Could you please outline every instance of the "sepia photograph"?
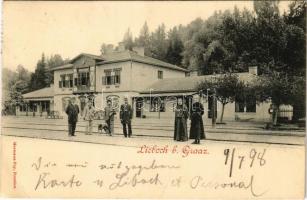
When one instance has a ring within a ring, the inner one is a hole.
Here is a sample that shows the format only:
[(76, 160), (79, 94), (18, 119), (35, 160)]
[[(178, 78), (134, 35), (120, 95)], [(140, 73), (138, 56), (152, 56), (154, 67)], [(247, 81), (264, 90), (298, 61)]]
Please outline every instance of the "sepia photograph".
[(0, 194), (5, 197), (42, 198), (101, 198), (228, 199), (304, 199), (305, 189), (306, 90), (306, 2), (301, 0), (287, 1), (81, 1), (6, 1), (2, 2), (1, 125)]

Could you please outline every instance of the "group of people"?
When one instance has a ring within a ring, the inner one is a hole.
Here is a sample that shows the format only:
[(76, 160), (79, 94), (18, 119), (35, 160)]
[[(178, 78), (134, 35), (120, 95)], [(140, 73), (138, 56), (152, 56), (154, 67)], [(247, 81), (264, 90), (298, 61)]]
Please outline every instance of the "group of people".
[[(199, 96), (193, 96), (193, 103), (190, 109), (184, 104), (183, 99), (179, 99), (175, 111), (175, 119), (174, 136), (174, 140), (179, 141), (186, 141), (190, 138), (195, 140), (192, 144), (200, 144), (200, 140), (205, 138), (204, 127), (202, 117), (204, 110), (203, 106), (200, 102)], [(124, 97), (124, 103), (120, 107), (120, 119), (123, 129), (123, 133), (124, 137), (132, 137), (132, 131), (131, 122), (133, 114), (132, 106), (128, 104), (128, 98)], [(66, 113), (68, 116), (69, 132), (69, 136), (75, 136), (75, 131), (79, 113), (79, 107), (75, 104), (75, 100), (76, 99), (72, 98), (68, 101), (68, 105), (66, 109)], [(106, 125), (106, 131), (111, 137), (114, 133), (114, 116), (116, 115), (116, 111), (112, 108), (112, 104), (111, 100), (107, 100), (107, 105), (104, 110), (104, 118)], [(95, 109), (92, 102), (90, 100), (84, 109), (82, 117), (87, 123), (86, 126), (86, 134), (91, 136), (93, 129), (93, 123), (95, 116)], [(190, 132), (190, 136), (188, 136), (187, 125), (188, 118), (191, 120)]]
[[(75, 131), (78, 120), (80, 110), (77, 104), (75, 104), (75, 100), (76, 99), (72, 98), (68, 100), (68, 105), (65, 111), (68, 117), (68, 136), (75, 136)], [(120, 117), (121, 123), (123, 127), (123, 133), (125, 137), (131, 137), (132, 133), (131, 123), (132, 115), (133, 114), (131, 105), (128, 104), (128, 100), (125, 96), (124, 103), (120, 108)], [(92, 101), (89, 101), (84, 109), (82, 117), (85, 122), (86, 120), (86, 130), (85, 135), (91, 135), (93, 130), (93, 122), (95, 118), (95, 113), (96, 111), (93, 105)], [(111, 137), (114, 132), (114, 115), (116, 115), (116, 111), (112, 107), (112, 102), (108, 99), (107, 104), (104, 110), (104, 115), (103, 117), (105, 121), (106, 125), (106, 131)]]
[[(194, 95), (196, 96), (193, 96), (193, 103), (190, 109), (190, 111), (184, 103), (182, 99), (178, 99), (178, 103), (175, 110), (175, 119), (174, 136), (174, 140), (179, 141), (187, 141), (189, 138), (194, 140), (193, 144), (200, 144), (200, 139), (205, 139), (204, 126), (202, 116), (204, 113), (204, 108), (202, 104), (201, 102), (200, 104), (200, 98), (198, 95)], [(190, 130), (190, 136), (188, 136), (187, 123), (188, 119), (192, 120), (191, 121)]]

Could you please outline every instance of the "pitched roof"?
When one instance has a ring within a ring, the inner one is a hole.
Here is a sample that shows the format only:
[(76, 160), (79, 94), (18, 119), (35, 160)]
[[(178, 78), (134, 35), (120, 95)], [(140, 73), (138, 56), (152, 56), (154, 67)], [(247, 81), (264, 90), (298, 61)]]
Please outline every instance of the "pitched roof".
[(24, 94), (23, 93), (23, 98), (25, 99), (42, 98), (49, 98), (54, 96), (54, 91), (53, 86), (49, 87), (48, 87), (37, 90)]
[(56, 67), (49, 69), (49, 71), (52, 71), (65, 69), (69, 69), (73, 67), (73, 63), (72, 65), (73, 61), (74, 61), (78, 58), (82, 56), (90, 57), (91, 58), (95, 60), (103, 61), (104, 59), (100, 56), (95, 55), (86, 53), (82, 53), (72, 59), (70, 60), (68, 64), (66, 64)]
[(82, 56), (90, 57), (91, 58), (95, 60), (98, 60), (103, 61), (104, 59), (100, 56), (95, 55), (86, 53), (82, 53), (72, 59), (70, 60), (70, 64), (71, 63), (78, 58)]
[(188, 70), (169, 63), (150, 57), (146, 56), (142, 56), (133, 51), (128, 50), (124, 50), (126, 51), (114, 52), (103, 55), (104, 61), (98, 63), (98, 65), (100, 65), (117, 62), (130, 61), (138, 62), (167, 68), (181, 71), (188, 72)]
[(93, 54), (82, 53), (70, 60), (69, 64), (67, 64), (50, 69), (48, 70), (51, 71), (66, 69), (72, 68), (73, 66), (72, 62), (81, 56), (85, 56), (89, 57), (98, 61), (97, 65), (103, 65), (105, 64), (118, 62), (131, 61), (148, 64), (163, 67), (180, 71), (188, 72), (189, 70), (177, 66), (157, 59), (146, 56), (142, 56), (133, 51), (128, 50), (122, 51), (121, 51), (109, 53), (102, 56), (92, 55)]
[[(210, 80), (211, 78), (212, 77), (221, 75), (223, 74), (218, 74), (220, 75), (213, 75), (197, 76), (193, 76), (181, 78), (173, 78), (163, 79), (156, 82), (143, 91), (139, 92), (142, 94), (147, 94), (164, 93), (168, 93), (189, 92), (196, 92), (196, 86), (200, 83), (206, 80)], [(243, 81), (248, 81), (252, 80), (255, 76), (255, 75), (248, 73), (237, 73), (239, 79)]]
[(49, 69), (49, 71), (52, 71), (66, 69), (72, 69), (73, 65), (74, 64), (66, 64), (64, 65), (63, 65)]

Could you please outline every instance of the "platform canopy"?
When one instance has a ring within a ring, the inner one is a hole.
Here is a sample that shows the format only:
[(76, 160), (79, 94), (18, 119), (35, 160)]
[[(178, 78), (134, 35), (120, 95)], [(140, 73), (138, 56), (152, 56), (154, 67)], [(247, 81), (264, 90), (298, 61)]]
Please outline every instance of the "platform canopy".
[(37, 90), (24, 94), (23, 93), (23, 98), (26, 100), (44, 100), (53, 99), (54, 95), (54, 90), (53, 86), (49, 87), (48, 87)]

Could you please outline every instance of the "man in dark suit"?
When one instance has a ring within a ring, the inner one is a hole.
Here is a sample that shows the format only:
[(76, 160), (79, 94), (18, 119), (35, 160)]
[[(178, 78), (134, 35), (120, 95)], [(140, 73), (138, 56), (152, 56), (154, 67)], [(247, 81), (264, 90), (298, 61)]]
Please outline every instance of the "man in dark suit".
[[(128, 104), (128, 99), (126, 96), (124, 99), (124, 104), (121, 105), (120, 110), (120, 119), (123, 126), (123, 133), (125, 137), (131, 137), (132, 133), (131, 125), (131, 121), (133, 113), (131, 105)], [(128, 135), (127, 132), (127, 125), (128, 127)]]
[(75, 100), (76, 99), (72, 98), (68, 101), (68, 105), (66, 109), (66, 113), (68, 116), (69, 133), (69, 136), (75, 136), (75, 132), (76, 124), (78, 120), (79, 109), (78, 105), (75, 104)]

